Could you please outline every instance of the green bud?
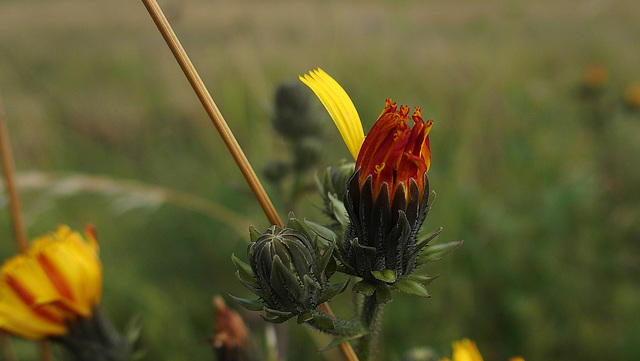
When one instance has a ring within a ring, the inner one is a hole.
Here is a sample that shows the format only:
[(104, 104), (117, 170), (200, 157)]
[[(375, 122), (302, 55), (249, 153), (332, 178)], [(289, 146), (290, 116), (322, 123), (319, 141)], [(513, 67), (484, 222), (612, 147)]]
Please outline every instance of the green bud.
[(346, 284), (329, 285), (328, 280), (335, 270), (335, 261), (332, 256), (335, 243), (331, 243), (322, 253), (318, 248), (317, 236), (313, 236), (299, 220), (291, 215), (287, 227), (272, 226), (259, 236), (254, 228), (250, 231), (251, 241), (247, 251), (248, 265), (233, 255), (232, 259), (237, 269), (236, 276), (245, 286), (258, 296), (258, 301), (234, 297), (244, 307), (251, 310), (264, 310), (264, 320), (277, 323), (282, 322), (297, 315), (299, 322), (305, 322), (311, 319), (309, 315), (320, 303), (325, 302), (345, 289)]
[(272, 121), (275, 129), (283, 136), (288, 139), (294, 140), (301, 137), (317, 136), (322, 130), (322, 126), (313, 107), (315, 103), (310, 101), (310, 93), (303, 84), (296, 82), (283, 82), (277, 87), (275, 95), (275, 109)]

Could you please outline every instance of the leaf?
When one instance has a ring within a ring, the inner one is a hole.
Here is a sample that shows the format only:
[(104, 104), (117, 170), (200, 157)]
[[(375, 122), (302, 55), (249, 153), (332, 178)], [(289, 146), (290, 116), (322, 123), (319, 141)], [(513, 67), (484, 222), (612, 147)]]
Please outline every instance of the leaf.
[(305, 311), (301, 313), (300, 313), (297, 318), (297, 323), (300, 324), (301, 324), (310, 320), (313, 318), (313, 315), (311, 311)]
[(422, 236), (418, 236), (418, 239), (416, 245), (416, 250), (418, 251), (423, 248), (430, 242), (438, 237), (441, 232), (443, 228), (441, 227), (440, 227), (435, 230), (427, 234)]
[(250, 278), (248, 279), (255, 277), (255, 275), (253, 271), (250, 266), (246, 263), (242, 261), (233, 254), (232, 255), (232, 261), (234, 264), (238, 272), (242, 273), (243, 278)]
[(397, 274), (396, 270), (385, 270), (381, 271), (371, 271), (372, 275), (377, 279), (386, 283), (391, 283), (395, 282), (397, 278)]
[(456, 249), (460, 247), (463, 243), (463, 241), (455, 241), (453, 242), (448, 242), (448, 243), (432, 245), (427, 247), (422, 251), (417, 260), (416, 265), (420, 265), (431, 262), (440, 260)]
[(318, 304), (320, 304), (326, 302), (330, 300), (337, 295), (343, 292), (347, 287), (350, 281), (346, 281), (346, 282), (334, 284), (330, 285), (325, 291), (319, 298), (318, 300)]
[(405, 279), (417, 282), (425, 286), (428, 285), (436, 279), (440, 277), (440, 274), (438, 274), (434, 276), (426, 275), (410, 275), (404, 276), (400, 279)]
[(305, 219), (304, 221), (307, 226), (321, 238), (330, 242), (335, 242), (337, 239), (337, 235), (332, 231), (328, 228), (321, 225), (315, 222)]
[(336, 219), (344, 228), (348, 227), (350, 222), (344, 203), (331, 193), (329, 192), (328, 197), (330, 201), (331, 208)]
[(251, 226), (250, 225), (249, 230), (250, 238), (251, 242), (255, 242), (262, 234), (262, 233), (258, 231), (255, 227)]
[(258, 311), (263, 310), (264, 306), (265, 306), (263, 302), (259, 299), (255, 300), (237, 297), (230, 294), (229, 295), (229, 296), (245, 308), (252, 311)]
[(318, 270), (318, 275), (320, 275), (325, 272), (326, 268), (330, 261), (333, 257), (333, 251), (335, 247), (336, 243), (334, 242), (333, 241), (325, 251), (322, 257)]
[(419, 282), (403, 278), (394, 283), (393, 286), (400, 291), (408, 294), (415, 295), (427, 298), (432, 297), (424, 285)]
[(363, 294), (367, 296), (372, 296), (376, 289), (376, 284), (372, 282), (363, 280), (359, 282), (358, 282), (353, 286), (352, 291), (354, 292)]

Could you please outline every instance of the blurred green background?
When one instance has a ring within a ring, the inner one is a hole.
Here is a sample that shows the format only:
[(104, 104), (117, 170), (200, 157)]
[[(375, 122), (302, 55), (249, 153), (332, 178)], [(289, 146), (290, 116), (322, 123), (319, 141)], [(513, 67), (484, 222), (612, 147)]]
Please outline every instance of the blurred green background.
[[(329, 2), (164, 0), (160, 3), (258, 174), (274, 160), (292, 158), (287, 144), (270, 123), (276, 85), (320, 66), (335, 78), (350, 94), (368, 131), (389, 96), (399, 103), (422, 107), (423, 117), (433, 119), (431, 185), (439, 195), (424, 227), (445, 227), (439, 242), (464, 239), (463, 248), (425, 271), (444, 275), (429, 287), (433, 297), (427, 300), (397, 295), (385, 311), (379, 360), (397, 360), (412, 347), (429, 346), (442, 356), (450, 354), (450, 341), (466, 337), (474, 339), (486, 360), (503, 360), (518, 354), (529, 360), (637, 360), (640, 355), (640, 243), (640, 111), (625, 100), (625, 92), (640, 79), (640, 2), (626, 1), (334, 1)], [(141, 2), (117, 0), (0, 0), (0, 92), (12, 140), (29, 233), (33, 238), (65, 222), (77, 230), (92, 221), (97, 227), (105, 273), (104, 310), (119, 330), (135, 315), (140, 315), (144, 329), (140, 342), (148, 360), (207, 360), (212, 354), (204, 340), (210, 335), (215, 313), (210, 301), (214, 294), (249, 296), (233, 275), (231, 252), (244, 256), (248, 224), (266, 229), (266, 220)], [(335, 353), (315, 353), (325, 340), (292, 324), (287, 342), (289, 360), (339, 360)], [(328, 116), (317, 106), (318, 116), (325, 120), (328, 135), (318, 170), (350, 156)], [(0, 210), (0, 256), (7, 258), (15, 252), (5, 197)], [(296, 215), (321, 221), (318, 196), (310, 193), (298, 202)], [(12, 343), (23, 360), (37, 359), (34, 345), (16, 340)], [(340, 315), (349, 315), (350, 298), (343, 294), (331, 305)], [(282, 216), (288, 211), (280, 191), (265, 184)], [(259, 338), (265, 326), (255, 314), (243, 313)]]

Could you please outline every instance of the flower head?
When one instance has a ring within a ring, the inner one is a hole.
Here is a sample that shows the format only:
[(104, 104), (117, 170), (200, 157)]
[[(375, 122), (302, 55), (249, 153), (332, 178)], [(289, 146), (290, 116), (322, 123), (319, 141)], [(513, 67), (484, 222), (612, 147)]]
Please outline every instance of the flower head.
[[(365, 138), (355, 107), (342, 87), (326, 73), (319, 69), (300, 77), (317, 95), (331, 116), (356, 161), (355, 170), (346, 185), (343, 200), (349, 223), (343, 240), (338, 243), (337, 255), (347, 273), (363, 278), (353, 289), (370, 296), (375, 292), (379, 303), (390, 301), (388, 285), (405, 292), (430, 297), (425, 287), (433, 278), (410, 275), (417, 265), (423, 264), (421, 253), (439, 231), (418, 242), (417, 236), (429, 210), (434, 195), (428, 196), (429, 188), (427, 174), (431, 159), (428, 136), (433, 122), (422, 120), (420, 108), (415, 108), (413, 115), (409, 117), (409, 107), (396, 105), (388, 98), (381, 114)], [(449, 246), (453, 250), (461, 244), (457, 243)], [(407, 124), (410, 120), (414, 121), (412, 127)]]
[(420, 107), (416, 108), (412, 117), (414, 124), (413, 128), (407, 126), (409, 107), (401, 106), (398, 111), (396, 103), (392, 103), (391, 99), (387, 99), (385, 108), (365, 139), (356, 162), (356, 169), (361, 168), (360, 179), (361, 187), (368, 177), (372, 176), (372, 184), (375, 200), (383, 184), (386, 183), (391, 193), (391, 203), (396, 189), (402, 183), (405, 187), (405, 198), (410, 178), (416, 181), (422, 197), (422, 191), (424, 187), (424, 174), (428, 171), (431, 159), (428, 135), (433, 122), (429, 120), (426, 125), (421, 116)]
[(73, 231), (67, 226), (61, 225), (56, 232), (35, 239), (26, 251), (7, 260), (0, 269), (0, 329), (24, 338), (37, 339), (63, 335), (68, 332), (67, 323), (80, 317), (86, 318), (91, 316), (94, 308), (100, 301), (102, 289), (102, 270), (98, 255), (98, 246), (93, 228), (88, 226), (86, 233), (87, 242), (79, 233)]

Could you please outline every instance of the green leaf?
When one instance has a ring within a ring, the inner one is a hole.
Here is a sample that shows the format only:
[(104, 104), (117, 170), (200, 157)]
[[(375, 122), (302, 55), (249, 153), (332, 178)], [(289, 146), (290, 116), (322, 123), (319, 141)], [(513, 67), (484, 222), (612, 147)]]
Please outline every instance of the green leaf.
[(328, 196), (330, 203), (331, 209), (337, 221), (345, 228), (349, 226), (350, 221), (348, 217), (348, 214), (345, 207), (343, 202), (331, 193), (329, 193)]
[(300, 324), (301, 324), (310, 320), (314, 317), (313, 316), (312, 312), (308, 310), (309, 311), (305, 311), (299, 314), (297, 318), (297, 323)]
[(333, 331), (335, 328), (334, 322), (333, 321), (330, 317), (319, 314), (318, 314), (314, 316), (313, 321), (319, 330), (327, 332)]
[(381, 271), (371, 271), (372, 275), (377, 279), (386, 283), (391, 283), (395, 282), (397, 278), (397, 274), (396, 270), (385, 270)]
[(242, 261), (233, 254), (232, 255), (232, 261), (239, 272), (243, 273), (243, 275), (247, 278), (252, 278), (256, 276), (250, 266), (246, 263)]
[(436, 279), (440, 277), (440, 274), (438, 274), (434, 276), (426, 275), (409, 275), (401, 277), (401, 279), (405, 279), (417, 282), (423, 285), (424, 286), (428, 285)]
[(453, 251), (458, 248), (462, 245), (463, 241), (456, 241), (442, 244), (439, 244), (428, 246), (422, 251), (417, 260), (416, 265), (420, 265), (431, 262), (440, 260)]
[(238, 280), (246, 287), (254, 293), (258, 294), (259, 289), (260, 291), (260, 286), (254, 278), (244, 278), (244, 276), (239, 272), (241, 271), (236, 271), (235, 275)]
[(258, 231), (255, 227), (251, 226), (249, 228), (250, 238), (251, 242), (255, 242), (262, 234), (262, 233)]
[(424, 247), (430, 242), (438, 237), (441, 232), (443, 228), (441, 227), (440, 227), (435, 230), (427, 234), (422, 236), (418, 236), (418, 239), (416, 245), (416, 249), (421, 249)]
[(329, 246), (325, 251), (320, 262), (318, 270), (318, 276), (319, 276), (323, 273), (324, 273), (327, 266), (332, 258), (334, 249), (336, 244), (335, 242), (332, 242)]
[(353, 287), (352, 289), (354, 293), (355, 292), (363, 294), (367, 296), (372, 296), (376, 289), (376, 284), (372, 282), (363, 280), (359, 282), (357, 282)]
[(346, 282), (334, 284), (330, 285), (320, 297), (319, 296), (318, 303), (322, 303), (326, 302), (330, 300), (337, 295), (343, 292), (347, 287), (350, 281), (346, 281)]
[(245, 308), (252, 311), (258, 311), (262, 310), (265, 306), (264, 301), (263, 303), (260, 299), (254, 300), (243, 298), (237, 297), (229, 294), (229, 296)]
[(393, 286), (400, 291), (408, 294), (415, 295), (427, 298), (432, 297), (428, 291), (424, 285), (419, 282), (410, 280), (405, 278), (403, 278), (394, 283)]
[(304, 221), (307, 226), (321, 238), (330, 242), (335, 242), (337, 239), (337, 235), (332, 231), (330, 229), (319, 224), (305, 219)]

